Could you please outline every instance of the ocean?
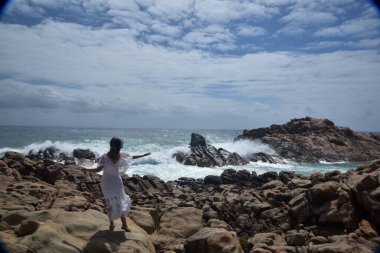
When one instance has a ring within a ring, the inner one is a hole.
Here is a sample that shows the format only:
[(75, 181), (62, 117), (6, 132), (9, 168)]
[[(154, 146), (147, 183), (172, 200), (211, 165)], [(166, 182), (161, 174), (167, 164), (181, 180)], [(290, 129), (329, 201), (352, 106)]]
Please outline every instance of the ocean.
[[(211, 130), (181, 129), (117, 129), (58, 127), (0, 126), (0, 158), (8, 151), (16, 151), (27, 155), (30, 151), (35, 152), (53, 146), (61, 152), (71, 155), (75, 148), (89, 149), (99, 156), (109, 150), (109, 140), (113, 137), (121, 137), (124, 141), (124, 147), (122, 151), (132, 154), (140, 154), (151, 151), (151, 156), (135, 160), (133, 165), (127, 171), (127, 175), (137, 174), (141, 176), (146, 175), (154, 175), (166, 181), (174, 180), (183, 177), (203, 178), (207, 175), (220, 175), (225, 169), (230, 168), (238, 170), (245, 169), (260, 174), (270, 171), (294, 171), (300, 174), (309, 174), (313, 172), (325, 172), (331, 170), (338, 170), (343, 172), (351, 168), (356, 168), (359, 164), (342, 162), (334, 163), (321, 162), (317, 164), (300, 164), (284, 160), (284, 164), (272, 164), (260, 162), (252, 162), (244, 166), (233, 166), (206, 168), (182, 165), (171, 156), (177, 151), (185, 151), (189, 150), (190, 137), (193, 132), (203, 135), (206, 139), (207, 143), (239, 154), (243, 157), (256, 152), (263, 152), (275, 155), (275, 151), (265, 144), (255, 141), (244, 140), (233, 142), (234, 138), (243, 132), (240, 130)], [(94, 168), (97, 164), (87, 163), (82, 165)]]

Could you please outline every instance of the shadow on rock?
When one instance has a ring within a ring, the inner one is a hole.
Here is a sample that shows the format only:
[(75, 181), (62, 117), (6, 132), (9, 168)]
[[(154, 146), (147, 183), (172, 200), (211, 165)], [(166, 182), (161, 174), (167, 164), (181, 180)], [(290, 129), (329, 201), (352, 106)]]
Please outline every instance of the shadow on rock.
[(84, 249), (85, 252), (90, 253), (105, 253), (118, 252), (121, 244), (127, 241), (126, 234), (124, 231), (116, 231), (104, 230), (100, 230), (91, 236), (91, 237)]

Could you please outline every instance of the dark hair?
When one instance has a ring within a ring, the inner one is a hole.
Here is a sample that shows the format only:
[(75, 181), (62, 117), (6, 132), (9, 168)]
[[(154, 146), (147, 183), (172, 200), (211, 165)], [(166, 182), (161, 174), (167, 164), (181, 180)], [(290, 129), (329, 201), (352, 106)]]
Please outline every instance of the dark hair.
[(123, 147), (123, 142), (120, 138), (114, 137), (110, 140), (110, 151), (115, 152), (119, 152)]

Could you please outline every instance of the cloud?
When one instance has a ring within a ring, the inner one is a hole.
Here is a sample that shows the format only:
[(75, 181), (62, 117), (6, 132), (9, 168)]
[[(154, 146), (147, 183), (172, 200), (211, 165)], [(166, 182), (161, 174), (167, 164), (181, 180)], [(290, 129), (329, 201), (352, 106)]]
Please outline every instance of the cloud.
[(322, 12), (308, 11), (304, 9), (296, 9), (296, 10), (285, 16), (281, 18), (281, 21), (289, 23), (295, 23), (302, 26), (307, 25), (311, 25), (336, 22), (337, 18), (333, 15), (333, 13), (326, 12)]
[(0, 86), (2, 87), (2, 91), (0, 95), (0, 107), (4, 109), (25, 109), (29, 108), (53, 110), (59, 107), (58, 102), (60, 95), (53, 89), (49, 87), (35, 87), (31, 86), (29, 87), (22, 83), (12, 80), (6, 79), (0, 81)]
[(379, 48), (380, 44), (380, 38), (377, 38), (373, 39), (368, 39), (344, 41), (337, 40), (323, 41), (311, 43), (304, 47), (302, 48), (305, 50), (325, 49), (338, 48), (340, 49), (345, 48), (351, 48), (368, 49), (372, 48), (375, 49)]
[(300, 27), (296, 25), (290, 24), (292, 25), (288, 25), (280, 29), (276, 32), (275, 36), (284, 35), (286, 35), (291, 36), (304, 34), (306, 30), (305, 29)]
[(266, 29), (265, 29), (261, 27), (254, 27), (247, 25), (242, 25), (238, 27), (238, 35), (246, 37), (258, 37), (266, 35), (267, 33)]
[(370, 36), (379, 35), (378, 29), (380, 26), (380, 20), (373, 18), (358, 18), (356, 19), (350, 20), (343, 22), (340, 26), (329, 27), (318, 31), (314, 33), (315, 36), (324, 37), (340, 37), (344, 36), (359, 37), (365, 37)]
[[(46, 118), (51, 119), (51, 124), (61, 124), (105, 125), (139, 127), (154, 127), (239, 128), (283, 122), (294, 117), (302, 117), (308, 114), (335, 119), (353, 124), (360, 118), (375, 127), (380, 124), (379, 100), (377, 99), (380, 61), (378, 34), (361, 32), (350, 27), (366, 25), (371, 32), (378, 28), (366, 7), (360, 4), (362, 12), (352, 13), (354, 1), (260, 1), (252, 2), (200, 0), (179, 2), (146, 0), (132, 1), (83, 1), (71, 4), (85, 10), (82, 20), (68, 18), (76, 11), (64, 10), (62, 16), (49, 18), (53, 5), (66, 4), (70, 6), (71, 2), (52, 3), (27, 1), (22, 3), (38, 12), (42, 21), (29, 23), (19, 22), (0, 23), (0, 85), (1, 89), (0, 100), (2, 117), (0, 123), (17, 122), (16, 117), (23, 117), (32, 120), (27, 114), (36, 113), (35, 124)], [(326, 29), (339, 27), (338, 34), (331, 38), (316, 34)], [(362, 34), (357, 37), (348, 37), (348, 31)], [(311, 15), (309, 24), (302, 10)], [(101, 13), (96, 22), (93, 17), (97, 12)], [(286, 35), (292, 35), (301, 35), (290, 39)], [(362, 101), (374, 101), (371, 105)], [(66, 120), (59, 119), (58, 114)]]
[(253, 17), (257, 19), (268, 18), (275, 14), (277, 14), (279, 10), (276, 7), (259, 4), (253, 2), (243, 1), (226, 1), (209, 0), (205, 1), (196, 1), (194, 6), (195, 10), (195, 14), (201, 22), (206, 22), (210, 24), (221, 24), (243, 19), (249, 17)]

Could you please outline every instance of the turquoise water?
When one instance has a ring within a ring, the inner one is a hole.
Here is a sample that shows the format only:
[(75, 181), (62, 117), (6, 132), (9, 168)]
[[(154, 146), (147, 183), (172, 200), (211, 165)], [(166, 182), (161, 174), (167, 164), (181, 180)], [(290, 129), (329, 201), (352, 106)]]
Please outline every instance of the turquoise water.
[[(0, 158), (7, 151), (13, 150), (26, 154), (32, 150), (36, 152), (42, 149), (52, 146), (70, 155), (75, 148), (87, 148), (100, 155), (108, 151), (110, 138), (115, 136), (124, 139), (123, 151), (133, 154), (152, 152), (152, 156), (136, 160), (126, 173), (130, 175), (135, 174), (144, 175), (148, 174), (157, 176), (166, 181), (173, 180), (183, 176), (199, 178), (209, 175), (220, 175), (225, 168), (244, 169), (251, 171), (255, 171), (259, 174), (269, 171), (277, 171), (288, 170), (303, 174), (307, 174), (317, 171), (324, 172), (337, 169), (343, 172), (351, 168), (355, 168), (358, 164), (348, 163), (337, 163), (299, 164), (287, 161), (283, 164), (270, 164), (259, 162), (237, 167), (232, 166), (212, 168), (203, 168), (191, 166), (185, 166), (177, 162), (172, 158), (172, 154), (179, 150), (187, 151), (191, 133), (195, 132), (203, 135), (209, 144), (232, 151), (244, 156), (257, 152), (264, 152), (270, 154), (275, 154), (274, 150), (262, 143), (245, 140), (233, 142), (234, 138), (243, 131), (237, 130), (202, 130), (180, 129), (118, 129), (39, 127), (18, 127), (0, 126)], [(87, 164), (91, 167), (95, 165)]]

